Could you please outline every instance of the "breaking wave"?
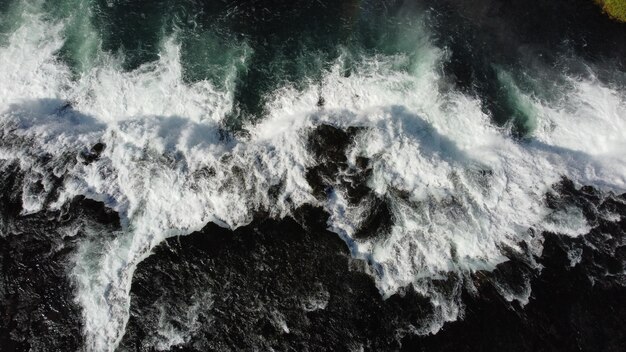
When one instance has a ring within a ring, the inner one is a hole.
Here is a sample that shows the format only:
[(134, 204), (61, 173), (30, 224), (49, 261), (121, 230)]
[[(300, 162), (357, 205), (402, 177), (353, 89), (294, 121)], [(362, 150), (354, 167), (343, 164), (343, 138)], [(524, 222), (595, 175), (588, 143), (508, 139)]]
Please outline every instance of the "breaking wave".
[[(122, 338), (129, 315), (129, 295), (134, 269), (164, 239), (197, 231), (212, 222), (232, 229), (250, 223), (255, 215), (264, 212), (275, 218), (285, 217), (304, 204), (320, 206), (330, 214), (327, 226), (347, 243), (353, 257), (365, 260), (382, 296), (387, 297), (410, 285), (430, 299), (438, 311), (437, 318), (417, 333), (435, 333), (444, 322), (456, 320), (462, 312), (461, 289), (471, 284), (470, 273), (493, 269), (514, 253), (531, 258), (542, 251), (542, 231), (578, 236), (589, 232), (590, 227), (576, 204), (557, 211), (548, 207), (544, 198), (563, 177), (609, 192), (626, 192), (626, 91), (619, 77), (611, 83), (597, 78), (592, 64), (588, 64), (586, 74), (574, 75), (546, 66), (526, 68), (523, 74), (515, 69), (499, 68), (498, 83), (528, 129), (521, 137), (511, 123), (495, 123), (480, 97), (457, 88), (442, 69), (450, 57), (449, 48), (437, 46), (428, 27), (429, 13), (412, 13), (411, 21), (387, 39), (401, 49), (368, 51), (352, 45), (337, 45), (337, 55), (295, 80), (264, 85), (258, 110), (241, 107), (238, 79), (255, 64), (253, 51), (245, 39), (228, 45), (216, 40), (207, 49), (211, 55), (229, 55), (217, 61), (218, 76), (188, 78), (187, 33), (180, 28), (164, 34), (158, 42), (155, 58), (133, 65), (124, 60), (131, 54), (108, 50), (94, 24), (75, 15), (56, 18), (41, 1), (13, 2), (3, 15), (0, 55), (0, 153), (3, 166), (17, 162), (26, 176), (22, 191), (22, 215), (59, 208), (79, 194), (104, 203), (119, 213), (123, 227), (113, 238), (92, 233), (75, 252), (71, 275), (77, 286), (76, 299), (81, 306), (88, 351), (113, 351)], [(346, 148), (338, 151), (341, 161), (314, 154), (310, 141), (323, 125), (347, 132)], [(382, 206), (390, 222), (366, 237), (359, 235), (363, 227)], [(321, 176), (322, 192), (316, 192), (309, 173), (317, 166), (338, 163), (336, 172)], [(531, 288), (523, 292), (502, 292), (507, 299), (527, 302)], [(352, 197), (351, 188), (355, 182), (364, 184), (366, 196)], [(94, 10), (89, 1), (69, 1), (63, 6), (81, 6)], [(455, 289), (442, 289), (435, 283), (453, 278)], [(547, 76), (560, 83), (547, 92), (543, 81)]]

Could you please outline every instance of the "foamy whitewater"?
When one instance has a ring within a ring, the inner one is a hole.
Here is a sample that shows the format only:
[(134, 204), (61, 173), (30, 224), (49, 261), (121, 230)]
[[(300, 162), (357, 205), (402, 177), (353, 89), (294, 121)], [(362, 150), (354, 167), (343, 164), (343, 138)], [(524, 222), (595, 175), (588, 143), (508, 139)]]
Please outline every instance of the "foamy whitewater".
[[(320, 205), (331, 214), (327, 226), (347, 243), (354, 257), (367, 260), (381, 294), (386, 298), (408, 284), (432, 300), (438, 310), (438, 319), (418, 333), (436, 332), (444, 322), (456, 320), (462, 310), (459, 286), (454, 293), (439, 291), (432, 281), (453, 276), (461, 279), (478, 270), (490, 270), (507, 259), (503, 249), (520, 251), (523, 242), (537, 254), (542, 252), (542, 230), (577, 236), (589, 231), (581, 210), (574, 206), (557, 212), (547, 208), (543, 197), (564, 175), (579, 184), (592, 185), (607, 192), (626, 192), (626, 89), (604, 85), (594, 78), (592, 67), (586, 77), (568, 77), (552, 71), (567, 83), (556, 97), (525, 93), (503, 72), (501, 83), (533, 119), (533, 131), (523, 139), (514, 138), (509, 129), (495, 126), (481, 107), (480, 99), (456, 91), (442, 75), (441, 65), (449, 58), (446, 49), (434, 46), (426, 29), (417, 27), (415, 55), (377, 55), (361, 58), (357, 70), (347, 77), (341, 71), (348, 52), (340, 57), (319, 81), (311, 81), (304, 90), (286, 86), (268, 94), (267, 114), (257, 121), (243, 124), (247, 134), (224, 134), (224, 120), (233, 107), (233, 83), (218, 88), (208, 81), (184, 83), (178, 39), (173, 35), (162, 42), (159, 59), (129, 72), (122, 70), (116, 56), (99, 50), (94, 66), (76, 76), (57, 56), (64, 42), (64, 23), (47, 20), (31, 4), (0, 48), (0, 89), (1, 159), (18, 161), (28, 180), (23, 191), (24, 214), (40, 211), (51, 189), (52, 175), (62, 179), (62, 195), (49, 207), (58, 208), (79, 194), (103, 202), (120, 214), (123, 229), (114, 239), (95, 232), (80, 245), (71, 274), (78, 287), (76, 298), (82, 309), (88, 351), (113, 351), (122, 338), (129, 315), (129, 293), (134, 269), (164, 238), (198, 231), (211, 221), (231, 229), (250, 223), (255, 212), (266, 211), (279, 219), (303, 204)], [(324, 123), (341, 128), (363, 126), (347, 152), (348, 164), (356, 168), (357, 157), (369, 157), (372, 173), (367, 185), (391, 205), (393, 224), (388, 234), (363, 240), (353, 237), (369, 204), (350, 205), (341, 186), (334, 188), (325, 201), (316, 200), (304, 175), (316, 163), (306, 146), (308, 133)], [(90, 163), (76, 162), (80, 154), (100, 142), (107, 146), (100, 159)], [(506, 299), (527, 302), (530, 288), (523, 295), (502, 292)], [(269, 197), (269, 189), (279, 185), (279, 196)], [(245, 54), (234, 64), (246, 64)], [(41, 182), (44, 190), (29, 185)]]

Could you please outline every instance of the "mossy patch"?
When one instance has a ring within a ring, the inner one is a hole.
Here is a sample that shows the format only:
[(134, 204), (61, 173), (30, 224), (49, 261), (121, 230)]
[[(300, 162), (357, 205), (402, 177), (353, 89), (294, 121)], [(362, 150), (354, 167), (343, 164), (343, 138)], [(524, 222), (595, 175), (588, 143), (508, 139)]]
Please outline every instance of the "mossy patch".
[(619, 21), (626, 22), (626, 0), (595, 0), (603, 9), (609, 16)]

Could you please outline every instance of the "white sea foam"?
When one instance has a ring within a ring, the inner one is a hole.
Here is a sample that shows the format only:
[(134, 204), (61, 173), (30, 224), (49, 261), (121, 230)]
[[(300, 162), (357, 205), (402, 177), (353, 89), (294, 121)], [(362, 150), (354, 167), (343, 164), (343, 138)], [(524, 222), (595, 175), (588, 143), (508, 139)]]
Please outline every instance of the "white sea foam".
[[(332, 214), (328, 226), (348, 242), (354, 256), (368, 260), (375, 267), (378, 286), (386, 297), (410, 283), (441, 306), (441, 320), (429, 328), (435, 332), (443, 321), (456, 319), (459, 305), (448, 295), (443, 297), (432, 284), (431, 279), (444, 278), (449, 272), (467, 273), (478, 270), (488, 270), (506, 259), (503, 248), (521, 251), (519, 244), (525, 241), (537, 255), (542, 251), (541, 242), (530, 229), (552, 231), (577, 236), (590, 230), (579, 208), (573, 207), (557, 211), (547, 209), (544, 202), (545, 193), (564, 175), (580, 183), (620, 192), (626, 189), (626, 162), (623, 133), (626, 116), (625, 96), (622, 92), (604, 86), (594, 78), (567, 78), (571, 86), (563, 95), (562, 100), (543, 100), (516, 89), (512, 91), (535, 110), (537, 129), (525, 142), (513, 139), (507, 131), (492, 125), (477, 100), (453, 91), (439, 90), (442, 79), (438, 74), (437, 65), (446, 55), (435, 48), (424, 46), (428, 54), (411, 74), (387, 71), (384, 59), (377, 58), (362, 67), (359, 73), (346, 78), (341, 74), (340, 63), (326, 78), (322, 85), (301, 93), (294, 91), (278, 95), (269, 118), (254, 130), (260, 134), (275, 134), (277, 124), (287, 129), (307, 127), (304, 116), (309, 116), (310, 124), (327, 123), (342, 127), (363, 125), (368, 130), (358, 136), (348, 156), (353, 165), (359, 155), (370, 158), (373, 172), (368, 185), (391, 205), (394, 222), (389, 234), (374, 239), (358, 240), (353, 238), (367, 203), (352, 207), (338, 189), (331, 193), (325, 208)], [(311, 112), (319, 93), (325, 98), (325, 112)], [(523, 295), (509, 294), (508, 298), (528, 302), (529, 289)]]
[[(183, 83), (179, 48), (174, 39), (164, 41), (160, 59), (131, 72), (123, 72), (112, 58), (73, 80), (68, 68), (54, 56), (63, 43), (60, 25), (49, 24), (36, 15), (28, 15), (25, 23), (13, 33), (7, 45), (0, 48), (0, 109), (5, 138), (1, 150), (2, 159), (19, 161), (31, 184), (40, 181), (46, 184), (52, 176), (63, 177), (61, 198), (50, 206), (57, 207), (78, 194), (104, 202), (120, 213), (124, 229), (112, 239), (93, 233), (76, 252), (73, 276), (78, 286), (77, 299), (82, 308), (88, 351), (113, 351), (121, 339), (128, 317), (130, 283), (135, 268), (163, 238), (197, 231), (210, 221), (233, 228), (249, 223), (255, 210), (267, 210), (275, 217), (287, 216), (291, 210), (305, 203), (317, 204), (305, 177), (306, 168), (316, 163), (306, 149), (306, 133), (319, 124), (365, 127), (348, 151), (348, 162), (355, 165), (357, 156), (369, 157), (373, 172), (368, 184), (378, 196), (390, 204), (394, 223), (388, 233), (366, 240), (353, 238), (367, 204), (349, 205), (340, 187), (322, 204), (331, 215), (328, 226), (345, 240), (354, 256), (370, 261), (379, 291), (386, 297), (410, 284), (429, 297), (438, 309), (439, 320), (417, 332), (436, 331), (443, 322), (458, 318), (460, 285), (444, 293), (433, 281), (451, 276), (460, 277), (477, 270), (489, 270), (507, 259), (502, 248), (521, 251), (518, 243), (525, 242), (538, 254), (542, 247), (530, 228), (577, 235), (589, 230), (577, 208), (555, 213), (545, 207), (543, 196), (562, 175), (609, 190), (626, 190), (625, 95), (592, 79), (570, 78), (572, 88), (563, 101), (544, 101), (532, 96), (523, 96), (537, 111), (537, 131), (525, 142), (514, 140), (507, 131), (493, 126), (477, 100), (448, 88), (438, 68), (447, 55), (424, 38), (416, 51), (418, 57), (409, 72), (394, 69), (409, 56), (374, 56), (363, 61), (348, 78), (342, 72), (342, 57), (321, 82), (301, 92), (288, 86), (274, 92), (267, 106), (267, 117), (254, 125), (248, 125), (250, 136), (223, 140), (219, 132), (220, 123), (233, 104), (230, 88), (219, 90), (207, 82)], [(51, 186), (36, 192), (24, 186), (24, 213), (39, 211)], [(108, 145), (100, 159), (88, 165), (75, 161), (78, 154), (98, 142)], [(281, 186), (278, 196), (270, 195), (270, 187)], [(325, 101), (323, 110), (316, 106), (320, 93)], [(50, 155), (52, 161), (41, 162), (43, 155)]]

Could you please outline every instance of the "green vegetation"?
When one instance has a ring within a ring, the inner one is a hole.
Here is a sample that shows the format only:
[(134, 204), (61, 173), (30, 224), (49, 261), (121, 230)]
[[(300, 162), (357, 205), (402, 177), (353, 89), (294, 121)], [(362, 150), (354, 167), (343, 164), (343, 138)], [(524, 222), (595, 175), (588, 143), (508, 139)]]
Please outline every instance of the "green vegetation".
[(626, 22), (626, 0), (596, 0), (602, 7), (605, 12), (611, 17), (619, 21)]

